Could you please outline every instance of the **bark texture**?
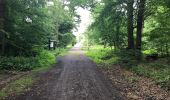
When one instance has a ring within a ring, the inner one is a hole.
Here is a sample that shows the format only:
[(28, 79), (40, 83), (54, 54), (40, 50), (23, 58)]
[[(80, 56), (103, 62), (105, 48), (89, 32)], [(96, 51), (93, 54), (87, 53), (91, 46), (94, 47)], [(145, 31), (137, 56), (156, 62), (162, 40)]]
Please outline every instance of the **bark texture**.
[(140, 0), (139, 5), (139, 7), (137, 19), (137, 34), (136, 45), (136, 49), (137, 49), (141, 50), (142, 42), (142, 34), (144, 21), (144, 17), (145, 5), (146, 0)]
[(133, 29), (134, 31), (133, 24), (133, 19), (134, 15), (133, 17), (134, 7), (133, 9), (134, 0), (128, 0), (127, 3), (127, 9), (128, 23), (128, 49), (134, 49), (134, 42)]

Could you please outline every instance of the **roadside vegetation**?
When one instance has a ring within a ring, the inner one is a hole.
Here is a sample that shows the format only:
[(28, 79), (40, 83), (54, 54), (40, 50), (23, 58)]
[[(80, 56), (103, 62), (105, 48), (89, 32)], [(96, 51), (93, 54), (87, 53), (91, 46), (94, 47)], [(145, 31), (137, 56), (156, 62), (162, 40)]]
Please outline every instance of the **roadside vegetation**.
[[(0, 67), (2, 68), (0, 73), (1, 75), (1, 72), (5, 72), (5, 71), (9, 73), (10, 75), (12, 71), (13, 72), (18, 73), (22, 72), (21, 76), (19, 78), (15, 79), (7, 84), (3, 87), (1, 88), (0, 93), (0, 99), (2, 99), (10, 95), (18, 95), (22, 93), (30, 90), (30, 88), (38, 78), (36, 76), (37, 74), (50, 70), (53, 66), (53, 65), (57, 63), (56, 57), (59, 56), (64, 56), (71, 47), (71, 46), (68, 47), (64, 49), (64, 48), (57, 49), (53, 51), (45, 51), (45, 50), (37, 57), (32, 58), (20, 57), (12, 57), (5, 59), (6, 58), (2, 58), (6, 60), (2, 62), (4, 63), (0, 63), (1, 66), (6, 66), (4, 67)], [(11, 72), (9, 72), (10, 70)], [(38, 60), (35, 60), (36, 59)]]
[(103, 0), (99, 3), (96, 3), (96, 5), (90, 9), (92, 10), (93, 23), (89, 26), (87, 31), (83, 34), (85, 39), (84, 45), (89, 49), (86, 55), (92, 58), (98, 65), (104, 64), (103, 68), (104, 67), (109, 68), (115, 67), (112, 65), (121, 65), (125, 69), (134, 73), (140, 76), (146, 77), (154, 80), (157, 85), (168, 91), (170, 90), (170, 53), (169, 55), (170, 49), (170, 25), (169, 21), (170, 5), (169, 7), (170, 2), (167, 0), (127, 0), (129, 1), (123, 0)]
[(18, 71), (27, 71), (42, 67), (51, 65), (52, 64), (56, 63), (56, 56), (61, 55), (62, 55), (71, 47), (66, 47), (68, 48), (59, 48), (55, 50), (51, 51), (43, 50), (40, 52), (39, 53), (39, 54), (34, 57), (25, 57), (21, 56), (13, 57), (1, 57), (0, 60), (0, 70)]
[(55, 62), (55, 56), (62, 52), (62, 48), (65, 49), (68, 45), (73, 44), (77, 41), (71, 30), (75, 27), (75, 24), (72, 15), (71, 11), (66, 11), (62, 5), (63, 5), (60, 1), (56, 0), (52, 2), (48, 2), (45, 0), (15, 0), (11, 2), (10, 0), (2, 0), (0, 3), (1, 7), (0, 8), (1, 9), (0, 16), (0, 34), (1, 32), (0, 39), (0, 70), (19, 71), (28, 71), (38, 67), (42, 67), (51, 64)]
[[(133, 57), (129, 56), (127, 57), (127, 52), (125, 52), (115, 51), (109, 48), (105, 48), (101, 45), (95, 45), (97, 46), (92, 46), (92, 48), (88, 51), (87, 51), (86, 55), (96, 62), (99, 66), (100, 67), (108, 70), (113, 69), (114, 69), (114, 65), (119, 65), (126, 70), (130, 71), (138, 75), (139, 76), (146, 77), (151, 79), (155, 81), (155, 85), (156, 84), (160, 86), (164, 89), (168, 91), (170, 91), (170, 68), (169, 63), (167, 58), (161, 58), (157, 60), (152, 61), (148, 61), (145, 59), (139, 62), (137, 59), (133, 59)], [(130, 81), (138, 79), (139, 78), (132, 77), (132, 79), (129, 79)]]

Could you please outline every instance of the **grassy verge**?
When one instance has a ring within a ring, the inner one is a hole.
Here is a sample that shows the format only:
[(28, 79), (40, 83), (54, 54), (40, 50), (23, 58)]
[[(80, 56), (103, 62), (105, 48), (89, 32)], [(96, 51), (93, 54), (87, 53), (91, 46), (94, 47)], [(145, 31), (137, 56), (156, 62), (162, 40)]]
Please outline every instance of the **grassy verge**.
[(111, 49), (112, 48), (103, 48), (103, 46), (97, 45), (98, 46), (94, 46), (89, 49), (89, 51), (87, 51), (86, 56), (90, 57), (91, 58), (98, 64), (105, 64), (109, 65), (112, 64), (116, 64), (119, 58), (119, 57), (113, 55), (115, 55)]
[[(145, 62), (147, 61), (138, 62), (130, 55), (124, 52), (115, 52), (112, 50), (108, 48), (104, 48), (101, 46), (94, 46), (85, 54), (96, 62), (96, 63), (105, 68), (109, 68), (113, 66), (111, 65), (118, 64), (123, 65), (125, 69), (132, 72), (138, 74), (136, 75), (147, 77), (152, 79), (156, 82), (155, 83), (159, 85), (166, 90), (170, 91), (170, 66), (167, 62), (166, 59), (160, 59), (155, 61)], [(136, 80), (136, 78), (132, 78), (132, 80)], [(130, 54), (132, 53), (131, 51)]]
[(33, 77), (30, 75), (26, 75), (28, 76), (25, 76), (11, 83), (1, 90), (0, 91), (0, 99), (4, 99), (2, 98), (6, 97), (11, 94), (19, 94), (25, 91), (28, 91), (30, 89), (28, 87), (34, 82)]
[[(63, 49), (61, 48), (54, 51), (45, 51), (41, 52), (41, 54), (37, 57), (39, 58), (36, 62), (39, 64), (34, 64), (32, 70), (30, 72), (19, 79), (12, 82), (5, 87), (1, 90), (0, 91), (0, 99), (4, 99), (3, 98), (13, 94), (17, 95), (30, 90), (29, 88), (36, 80), (34, 76), (35, 75), (38, 73), (49, 70), (49, 69), (53, 67), (51, 65), (55, 63), (56, 63), (56, 56), (62, 56), (66, 54), (67, 52), (71, 47), (67, 47), (69, 48)], [(37, 66), (34, 65), (39, 65)], [(22, 65), (21, 66), (22, 68)]]

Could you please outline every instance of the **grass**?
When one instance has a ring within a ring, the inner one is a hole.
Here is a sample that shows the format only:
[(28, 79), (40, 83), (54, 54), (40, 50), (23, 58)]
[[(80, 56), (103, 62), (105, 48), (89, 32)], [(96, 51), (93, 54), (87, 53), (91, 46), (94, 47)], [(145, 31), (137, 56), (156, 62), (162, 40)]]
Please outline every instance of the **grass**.
[(63, 47), (61, 50), (61, 48), (54, 51), (47, 52), (49, 51), (42, 52), (41, 56), (40, 57), (41, 59), (39, 63), (41, 64), (41, 67), (36, 67), (32, 70), (31, 71), (30, 73), (24, 76), (19, 79), (14, 81), (15, 82), (12, 82), (6, 86), (6, 87), (1, 90), (0, 91), (0, 99), (4, 99), (2, 98), (9, 96), (10, 94), (14, 94), (18, 95), (24, 92), (29, 91), (29, 87), (34, 83), (35, 80), (36, 82), (36, 78), (33, 76), (36, 75), (38, 73), (49, 70), (49, 69), (53, 67), (51, 65), (55, 63), (56, 63), (56, 56), (62, 56), (68, 53), (66, 52), (72, 47), (68, 47), (64, 49)]
[(36, 75), (38, 73), (46, 71), (52, 68), (52, 66), (48, 65), (50, 66), (46, 66), (42, 67), (33, 69), (28, 75), (24, 76), (21, 78), (9, 84), (4, 88), (1, 90), (0, 91), (0, 99), (6, 97), (11, 94), (15, 94), (18, 95), (24, 92), (29, 91), (29, 86), (31, 86), (34, 82), (35, 80), (36, 82), (36, 78), (33, 76)]
[(19, 94), (25, 91), (28, 91), (30, 89), (28, 87), (34, 82), (33, 77), (30, 75), (26, 76), (25, 76), (21, 78), (20, 79), (15, 81), (11, 83), (6, 87), (1, 90), (0, 91), (0, 97), (1, 99), (11, 94)]
[[(155, 83), (159, 85), (166, 90), (170, 91), (170, 65), (167, 60), (166, 58), (160, 59), (156, 61), (147, 62), (143, 61), (140, 62), (136, 60), (134, 55), (132, 55), (133, 51), (127, 52), (128, 51), (115, 52), (112, 50), (108, 48), (103, 48), (103, 46), (100, 46), (98, 45), (93, 47), (85, 54), (89, 57), (99, 65), (106, 68), (113, 67), (111, 66), (115, 64), (119, 64), (123, 66), (124, 66), (125, 69), (132, 72), (137, 74), (137, 75), (150, 78), (155, 81)], [(136, 77), (129, 77), (128, 80), (131, 82), (136, 81), (139, 79)], [(143, 51), (147, 54), (151, 51)]]
[(94, 46), (90, 48), (90, 49), (86, 54), (86, 56), (90, 57), (92, 59), (98, 64), (107, 64), (108, 65), (116, 63), (114, 64), (116, 64), (119, 58), (119, 57), (114, 56), (114, 55), (113, 51), (109, 48), (103, 48), (103, 46), (97, 45), (98, 46)]

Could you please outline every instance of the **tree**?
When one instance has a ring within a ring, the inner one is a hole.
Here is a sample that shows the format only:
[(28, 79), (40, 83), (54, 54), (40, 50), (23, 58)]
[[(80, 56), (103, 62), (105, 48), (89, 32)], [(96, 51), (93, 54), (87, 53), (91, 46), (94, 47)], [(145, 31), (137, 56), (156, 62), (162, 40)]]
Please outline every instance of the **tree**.
[(5, 38), (4, 25), (5, 17), (4, 19), (5, 15), (5, 4), (6, 6), (5, 0), (0, 0), (0, 32), (2, 40), (0, 46), (1, 44), (1, 50), (0, 48), (1, 55), (4, 55), (5, 49)]
[(133, 27), (134, 20), (133, 22), (134, 15), (133, 17), (134, 7), (133, 9), (134, 0), (128, 0), (127, 3), (127, 18), (128, 16), (127, 20), (128, 26), (127, 24), (128, 32), (128, 49), (134, 49), (135, 48), (134, 45), (134, 38), (133, 34), (134, 26)]
[[(0, 51), (3, 51), (6, 56), (34, 56), (37, 51), (35, 50), (43, 50), (43, 48), (47, 48), (48, 42), (49, 39), (53, 39), (57, 41), (58, 43), (66, 45), (70, 42), (66, 41), (68, 42), (62, 41), (60, 38), (60, 42), (58, 39), (60, 34), (67, 34), (68, 32), (71, 34), (70, 30), (74, 27), (71, 26), (74, 26), (73, 22), (73, 18), (71, 15), (69, 10), (65, 10), (62, 5), (60, 1), (56, 0), (51, 0), (52, 4), (51, 4), (46, 0), (16, 0), (12, 1), (10, 0), (6, 0), (6, 7), (4, 7), (4, 2), (3, 4), (4, 0), (0, 0), (2, 6), (0, 6), (2, 12), (0, 12), (1, 13), (1, 17), (0, 18), (3, 19), (4, 13), (5, 10), (5, 20), (3, 21), (1, 20), (2, 25), (1, 26), (1, 33), (0, 40), (2, 40), (2, 42), (0, 45), (2, 47)], [(72, 39), (73, 36), (69, 35), (63, 35), (62, 38), (63, 39), (67, 38)], [(64, 28), (62, 27), (66, 26), (69, 28)]]
[(137, 33), (136, 37), (137, 35), (136, 42), (136, 49), (141, 50), (142, 42), (142, 35), (144, 23), (144, 18), (145, 6), (146, 0), (139, 0), (139, 4), (137, 5), (139, 5), (137, 19)]

